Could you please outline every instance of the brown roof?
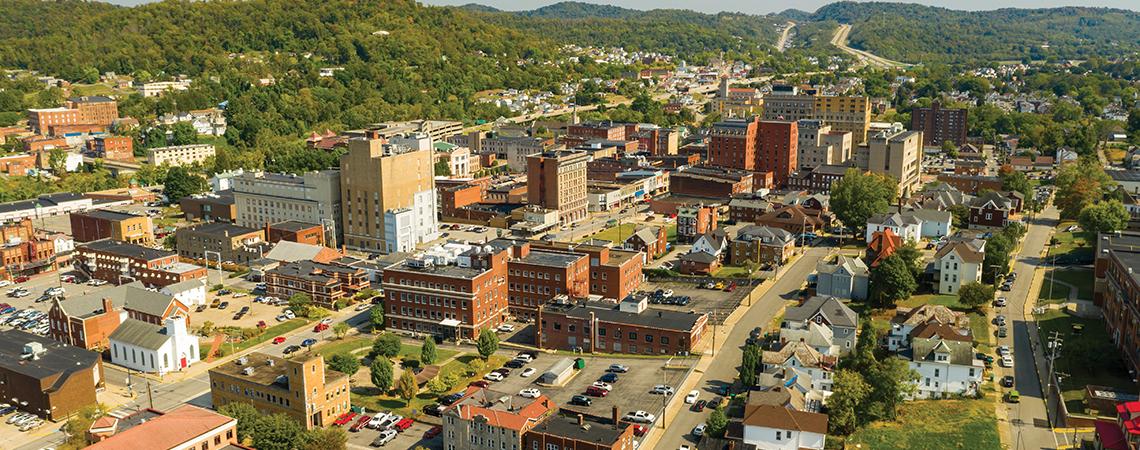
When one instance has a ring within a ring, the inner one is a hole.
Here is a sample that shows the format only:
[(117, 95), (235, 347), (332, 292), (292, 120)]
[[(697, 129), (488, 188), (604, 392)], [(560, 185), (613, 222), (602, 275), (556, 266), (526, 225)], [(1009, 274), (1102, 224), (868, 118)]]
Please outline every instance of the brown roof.
[(967, 342), (972, 342), (973, 339), (968, 328), (958, 328), (949, 325), (932, 322), (921, 325), (914, 329), (909, 336), (912, 338), (927, 338), (938, 337), (945, 340), (949, 340)]
[(784, 430), (803, 431), (820, 434), (827, 434), (828, 415), (824, 414), (797, 411), (775, 405), (746, 405), (744, 418), (742, 422), (745, 426), (753, 426)]
[(791, 205), (767, 213), (757, 218), (756, 223), (761, 225), (770, 224), (792, 224), (801, 225), (822, 226), (824, 222), (816, 215), (808, 213), (804, 208), (798, 205)]
[(963, 313), (954, 311), (942, 305), (937, 305), (927, 304), (908, 310), (899, 307), (894, 322), (915, 326), (933, 322), (957, 326), (961, 328), (969, 327), (969, 318)]
[(87, 447), (87, 449), (102, 450), (167, 449), (179, 447), (231, 422), (236, 423), (236, 419), (231, 418), (206, 409), (191, 405), (183, 405), (162, 415), (130, 428), (107, 439)]
[(964, 262), (975, 263), (982, 263), (984, 259), (984, 253), (966, 241), (951, 241), (941, 247), (935, 255), (935, 259), (941, 259), (953, 251), (957, 250), (958, 255)]
[(793, 355), (797, 358), (804, 367), (820, 367), (833, 366), (836, 361), (834, 357), (823, 355), (805, 342), (796, 341), (785, 344), (781, 350), (777, 351), (764, 351), (762, 357), (762, 362), (766, 364), (781, 365)]

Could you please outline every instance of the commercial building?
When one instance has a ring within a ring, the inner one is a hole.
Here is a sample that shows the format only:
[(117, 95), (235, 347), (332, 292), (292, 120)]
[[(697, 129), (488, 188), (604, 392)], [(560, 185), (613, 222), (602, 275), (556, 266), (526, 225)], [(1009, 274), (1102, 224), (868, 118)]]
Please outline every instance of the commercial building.
[(797, 160), (798, 152), (797, 146), (799, 138), (797, 122), (781, 121), (762, 121), (759, 125), (757, 152), (754, 170), (760, 172), (771, 172), (773, 177), (772, 183), (776, 188), (785, 186), (790, 175), (795, 171), (798, 166)]
[(103, 350), (109, 348), (108, 338), (124, 320), (132, 319), (156, 325), (164, 324), (171, 317), (179, 317), (189, 324), (189, 307), (171, 295), (146, 289), (137, 284), (129, 284), (108, 289), (63, 300), (54, 300), (48, 313), (49, 321), (49, 335), (57, 341), (74, 346), (92, 350)]
[(337, 310), (349, 302), (353, 294), (368, 287), (369, 283), (368, 275), (363, 269), (334, 264), (320, 263), (307, 260), (300, 260), (292, 262), (283, 263), (265, 273), (264, 280), (267, 294), (281, 298), (288, 298), (298, 293), (307, 294), (315, 305), (328, 309)]
[(908, 197), (921, 188), (922, 160), (922, 133), (918, 131), (910, 131), (892, 130), (873, 135), (869, 138), (867, 147), (860, 147), (860, 151), (867, 151), (867, 166), (863, 168), (873, 173), (890, 176), (899, 183), (898, 194), (902, 197)]
[(716, 96), (711, 100), (712, 110), (722, 117), (733, 118), (750, 117), (761, 113), (764, 103), (763, 97), (757, 88), (734, 88), (730, 86), (728, 77), (722, 77)]
[(438, 235), (436, 203), (437, 199), (434, 182), (432, 152), (428, 150), (412, 150), (406, 147), (388, 144), (377, 138), (355, 138), (350, 140), (348, 153), (341, 157), (341, 197), (343, 201), (342, 224), (344, 231), (344, 243), (350, 248), (385, 253), (414, 251), (417, 244), (433, 240)]
[(75, 267), (90, 277), (116, 284), (122, 284), (134, 281), (140, 281), (149, 286), (164, 286), (194, 279), (205, 278), (206, 268), (180, 262), (176, 253), (108, 239), (92, 242), (77, 248), (75, 258)]
[(343, 242), (341, 219), (342, 215), (341, 172), (333, 170), (307, 172), (301, 175), (260, 172), (246, 172), (231, 178), (236, 214), (236, 224), (250, 228), (261, 228), (267, 225), (291, 220), (322, 225), (332, 238), (332, 246)]
[(0, 224), (0, 241), (3, 245), (0, 249), (0, 280), (10, 280), (15, 277), (32, 275), (54, 271), (58, 269), (60, 263), (57, 257), (57, 253), (67, 253), (66, 248), (56, 248), (56, 239), (36, 234), (31, 219), (24, 219)]
[(215, 193), (208, 193), (189, 196), (179, 200), (179, 205), (186, 219), (192, 221), (199, 220), (207, 222), (219, 221), (232, 223), (236, 221), (237, 217), (236, 199), (232, 190), (223, 190)]
[(797, 121), (803, 119), (813, 119), (815, 112), (815, 98), (811, 95), (802, 95), (797, 87), (784, 85), (774, 85), (771, 92), (763, 98), (763, 107), (762, 120)]
[[(515, 394), (492, 391), (488, 389), (476, 387), (468, 387), (459, 400), (444, 411), (442, 417), (443, 426), (442, 433), (448, 450), (484, 450), (525, 449), (523, 440), (529, 431), (558, 411), (553, 401), (543, 394), (535, 398), (528, 398)], [(553, 450), (552, 446), (543, 448)]]
[(68, 214), (72, 212), (93, 209), (93, 203), (91, 199), (77, 193), (62, 193), (43, 194), (34, 199), (24, 200), (0, 204), (0, 221), (14, 221), (29, 218), (37, 219), (64, 214)]
[(285, 221), (269, 225), (266, 230), (266, 239), (271, 243), (276, 243), (281, 241), (285, 241), (318, 246), (323, 246), (326, 242), (324, 229), (320, 224), (307, 223), (296, 221)]
[(601, 122), (586, 122), (568, 125), (567, 132), (567, 136), (578, 136), (593, 139), (601, 139), (614, 141), (626, 139), (626, 125), (607, 121)]
[(133, 139), (126, 136), (98, 136), (87, 142), (88, 151), (96, 157), (108, 160), (131, 162), (135, 162), (135, 158), (133, 152)]
[(212, 222), (178, 229), (175, 234), (178, 256), (194, 260), (230, 262), (241, 264), (246, 264), (253, 260), (262, 258), (271, 246), (265, 239), (265, 230), (243, 227), (223, 222)]
[(385, 294), (386, 319), (390, 330), (424, 333), (456, 339), (475, 339), (482, 330), (496, 328), (508, 318), (508, 268), (509, 248), (505, 242), (496, 240), (484, 245), (473, 245), (449, 242), (386, 267), (383, 271), (383, 287)]
[(623, 423), (616, 417), (606, 418), (564, 410), (559, 414), (552, 415), (523, 434), (523, 444), (520, 449), (541, 449), (554, 448), (580, 450), (634, 450), (634, 427), (627, 423)]
[(530, 204), (540, 206), (547, 209), (555, 209), (559, 211), (559, 219), (562, 224), (569, 224), (587, 218), (588, 203), (586, 179), (588, 155), (584, 152), (552, 151), (529, 156), (527, 172), (527, 197)]
[(812, 170), (823, 165), (844, 165), (853, 158), (853, 133), (841, 131), (833, 131), (831, 126), (820, 120), (813, 120), (805, 119), (797, 122), (798, 139), (797, 146), (798, 153), (797, 162), (797, 171)]
[(852, 140), (855, 145), (859, 145), (867, 141), (870, 122), (870, 103), (866, 97), (852, 96), (838, 96), (820, 95), (815, 97), (814, 113), (812, 118), (823, 121), (835, 131), (852, 133)]
[(534, 320), (539, 307), (545, 304), (552, 298), (559, 295), (568, 295), (574, 298), (585, 298), (589, 292), (589, 257), (585, 254), (531, 249), (530, 243), (524, 241), (510, 247), (511, 257), (508, 262), (508, 301), (510, 313), (516, 318), (528, 321)]
[(118, 117), (117, 102), (109, 97), (101, 96), (87, 96), (69, 98), (63, 107), (40, 109), (31, 109), (27, 110), (28, 126), (35, 132), (41, 134), (57, 134), (55, 128), (78, 126), (93, 126), (104, 129), (112, 124)]
[(943, 108), (940, 102), (935, 101), (928, 107), (917, 107), (912, 109), (911, 124), (910, 129), (923, 132), (923, 145), (930, 147), (939, 146), (948, 141), (958, 146), (965, 145), (967, 141), (968, 119), (968, 110), (964, 108)]
[(209, 369), (211, 395), (215, 409), (236, 402), (250, 404), (263, 414), (285, 414), (307, 429), (330, 427), (339, 415), (350, 411), (350, 395), (349, 376), (326, 367), (322, 356), (313, 353), (299, 354), (286, 359), (255, 352)]
[(237, 439), (237, 420), (204, 408), (184, 403), (167, 412), (146, 409), (121, 418), (108, 415), (95, 420), (87, 432), (88, 450), (132, 450), (136, 449), (171, 450), (232, 450), (247, 449)]
[(760, 131), (759, 118), (752, 117), (748, 119), (728, 119), (714, 123), (709, 133), (708, 156), (709, 165), (751, 171), (755, 170), (758, 139)]
[(553, 303), (539, 309), (534, 344), (540, 348), (563, 350), (578, 350), (586, 352), (674, 355), (688, 354), (703, 338), (708, 319), (707, 315), (659, 309), (648, 309), (648, 298), (631, 298), (618, 303), (588, 301), (576, 304), (566, 299), (556, 299)]
[(500, 136), (481, 139), (479, 152), (485, 154), (494, 154), (498, 160), (505, 160), (511, 172), (526, 172), (528, 163), (527, 158), (531, 155), (544, 152), (555, 147), (554, 140), (535, 137)]
[(696, 166), (673, 172), (669, 175), (669, 192), (674, 195), (718, 199), (723, 199), (742, 194), (754, 192), (755, 184), (755, 178), (754, 174), (741, 170), (707, 166)]
[(90, 242), (103, 239), (110, 239), (134, 244), (153, 245), (155, 238), (153, 232), (154, 226), (152, 220), (149, 216), (106, 210), (92, 210), (88, 211), (71, 212), (70, 217), (72, 235), (77, 242)]
[(676, 155), (679, 147), (680, 132), (675, 129), (668, 129), (656, 127), (639, 131), (635, 136), (639, 143), (639, 150), (644, 151), (654, 156)]
[(215, 156), (215, 147), (211, 144), (192, 144), (176, 146), (156, 147), (146, 150), (147, 162), (154, 166), (168, 165), (173, 167), (190, 165), (196, 163), (204, 163), (206, 160)]
[(52, 421), (63, 420), (87, 406), (97, 404), (96, 390), (104, 385), (101, 357), (98, 353), (56, 342), (48, 338), (17, 330), (0, 331), (0, 381), (0, 397), (8, 401), (18, 409)]

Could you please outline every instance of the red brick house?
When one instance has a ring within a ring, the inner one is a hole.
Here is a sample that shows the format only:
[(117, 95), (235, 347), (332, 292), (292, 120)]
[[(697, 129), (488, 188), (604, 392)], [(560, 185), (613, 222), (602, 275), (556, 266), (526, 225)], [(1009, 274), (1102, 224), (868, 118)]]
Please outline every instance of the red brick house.
[(119, 285), (139, 280), (147, 286), (164, 286), (206, 277), (206, 268), (180, 262), (177, 253), (113, 240), (99, 240), (77, 248), (74, 260), (76, 268), (91, 277)]
[(624, 243), (624, 247), (628, 249), (640, 251), (645, 253), (651, 258), (657, 259), (667, 253), (668, 249), (667, 234), (664, 227), (644, 227), (635, 231)]
[(802, 233), (820, 233), (826, 225), (826, 221), (817, 214), (813, 214), (800, 205), (793, 205), (778, 209), (763, 215), (756, 220), (756, 224), (782, 229), (792, 233), (797, 236)]
[(1011, 218), (1017, 211), (1014, 205), (1015, 201), (1000, 193), (991, 191), (973, 199), (969, 204), (970, 210), (968, 220), (969, 228), (1001, 228), (1007, 225)]
[(51, 326), (48, 334), (55, 340), (70, 345), (91, 350), (99, 350), (107, 348), (109, 335), (120, 325), (123, 311), (127, 313), (126, 317), (154, 324), (163, 324), (167, 318), (178, 316), (184, 317), (189, 326), (189, 308), (171, 296), (146, 289), (134, 284), (120, 286), (94, 293), (62, 300), (56, 299), (49, 310), (48, 315)]

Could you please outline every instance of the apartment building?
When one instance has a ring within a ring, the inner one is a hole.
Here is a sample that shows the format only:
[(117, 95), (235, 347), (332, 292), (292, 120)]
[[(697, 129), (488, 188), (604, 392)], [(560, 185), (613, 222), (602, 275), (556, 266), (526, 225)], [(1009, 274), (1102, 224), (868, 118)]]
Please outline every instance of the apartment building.
[(853, 158), (853, 148), (852, 133), (841, 131), (833, 131), (831, 126), (820, 120), (805, 119), (797, 122), (798, 139), (797, 146), (798, 153), (797, 162), (797, 170), (803, 171), (810, 170), (822, 165), (844, 165)]
[[(530, 447), (523, 447), (523, 436), (558, 410), (553, 401), (543, 394), (534, 399), (515, 394), (492, 391), (486, 388), (468, 387), (459, 400), (444, 411), (442, 417), (442, 433), (446, 450), (493, 450), (514, 449), (523, 450)], [(550, 446), (545, 450), (554, 450)]]
[(583, 152), (561, 151), (550, 151), (528, 157), (527, 180), (527, 197), (530, 204), (559, 211), (559, 221), (563, 224), (569, 224), (588, 218), (587, 169), (588, 155)]
[(18, 409), (52, 421), (64, 420), (86, 407), (97, 403), (96, 390), (104, 385), (101, 357), (98, 353), (52, 341), (48, 338), (17, 330), (5, 330), (0, 333), (0, 391), (0, 395)]
[(263, 277), (267, 294), (281, 298), (288, 298), (297, 293), (307, 294), (314, 304), (327, 309), (336, 310), (350, 302), (352, 295), (369, 286), (368, 275), (364, 269), (329, 263), (321, 263), (308, 260), (300, 260), (292, 262), (287, 262), (267, 271)]
[(867, 141), (870, 122), (870, 103), (866, 97), (854, 96), (836, 96), (820, 95), (814, 97), (814, 119), (821, 120), (832, 127), (832, 131), (847, 132), (852, 133), (852, 140), (854, 145), (859, 145)]
[(588, 256), (584, 254), (531, 249), (530, 243), (524, 241), (513, 245), (510, 249), (511, 257), (508, 262), (508, 297), (509, 311), (515, 318), (527, 321), (534, 321), (539, 307), (558, 295), (568, 295), (573, 298), (585, 298), (589, 292), (589, 271)]
[(286, 241), (317, 246), (324, 246), (326, 241), (324, 228), (317, 224), (307, 223), (296, 221), (285, 221), (269, 225), (266, 229), (266, 237), (268, 242), (275, 243), (282, 241)]
[(784, 85), (774, 85), (771, 92), (763, 98), (763, 107), (762, 120), (797, 121), (803, 119), (813, 119), (815, 114), (815, 98), (810, 95), (802, 95), (797, 87)]
[(31, 218), (4, 223), (0, 223), (0, 241), (3, 245), (0, 249), (0, 280), (32, 275), (54, 271), (58, 269), (57, 252), (64, 252), (56, 247), (56, 240), (45, 236), (38, 236), (35, 232)]
[(637, 291), (645, 277), (642, 272), (647, 256), (644, 252), (614, 248), (614, 243), (607, 241), (588, 241), (580, 243), (572, 243), (541, 241), (531, 241), (531, 248), (537, 250), (547, 250), (580, 253), (588, 256), (590, 269), (589, 293), (612, 299), (623, 299)]
[(334, 246), (343, 242), (341, 172), (334, 170), (308, 172), (300, 175), (265, 172), (245, 172), (232, 178), (231, 182), (236, 213), (236, 224), (247, 228), (261, 228), (267, 225), (291, 220), (322, 225), (331, 238), (330, 244)]
[(759, 119), (754, 116), (747, 119), (728, 119), (714, 123), (709, 133), (708, 154), (708, 161), (710, 165), (749, 171), (755, 170), (758, 139), (760, 131)]
[(648, 309), (648, 298), (629, 298), (616, 305), (608, 302), (589, 301), (578, 303), (571, 302), (566, 299), (557, 299), (552, 303), (539, 309), (535, 337), (535, 345), (543, 349), (574, 350), (579, 349), (583, 352), (676, 355), (689, 353), (701, 341), (707, 328), (708, 315), (660, 309)]
[(760, 121), (759, 126), (757, 152), (754, 170), (758, 172), (772, 172), (772, 182), (775, 187), (784, 187), (787, 183), (789, 176), (795, 171), (798, 166), (797, 160), (798, 152), (797, 146), (799, 138), (797, 122), (781, 121)]
[(718, 208), (714, 206), (696, 205), (686, 205), (677, 207), (677, 237), (679, 242), (693, 242), (699, 237), (705, 234), (716, 230), (719, 216)]
[(325, 366), (324, 358), (318, 354), (312, 353), (299, 354), (287, 359), (256, 352), (217, 366), (209, 370), (211, 395), (215, 409), (234, 402), (249, 403), (264, 415), (281, 413), (288, 416), (308, 429), (328, 427), (342, 414), (351, 410), (349, 376)]
[(921, 188), (922, 158), (922, 131), (910, 131), (892, 130), (873, 135), (868, 140), (868, 146), (860, 146), (860, 151), (866, 151), (867, 166), (862, 168), (873, 173), (890, 176), (898, 182), (898, 194), (905, 199)]
[(133, 139), (126, 136), (98, 136), (87, 142), (88, 151), (96, 157), (108, 160), (131, 162), (135, 162), (133, 150)]
[(1126, 366), (1133, 372), (1140, 371), (1140, 310), (1140, 275), (1134, 270), (1140, 266), (1140, 237), (1134, 233), (1122, 233), (1121, 235), (1101, 234), (1098, 240), (1098, 257), (1096, 263), (1098, 277), (1095, 288), (1104, 312), (1105, 324), (1111, 341), (1120, 351)]
[(153, 232), (154, 227), (152, 219), (148, 216), (108, 210), (73, 211), (70, 215), (72, 235), (77, 242), (90, 242), (98, 240), (107, 239), (142, 245), (153, 245), (155, 238)]
[(430, 334), (455, 339), (476, 339), (481, 331), (494, 329), (508, 319), (508, 268), (509, 248), (503, 241), (492, 241), (484, 245), (474, 245), (451, 242), (433, 247), (424, 252), (388, 266), (383, 269), (383, 288), (386, 295), (385, 304), (389, 329)]
[(93, 126), (104, 129), (112, 124), (118, 117), (117, 102), (109, 97), (101, 96), (86, 96), (84, 97), (74, 97), (67, 100), (64, 106), (55, 108), (37, 109), (31, 109), (27, 110), (28, 126), (35, 132), (41, 134), (56, 134), (56, 128), (79, 126)]
[(729, 118), (735, 118), (750, 117), (761, 113), (764, 103), (763, 97), (759, 90), (754, 88), (734, 88), (730, 86), (729, 77), (722, 77), (718, 88), (717, 95), (711, 101), (713, 111), (722, 117)]
[(943, 108), (940, 102), (935, 101), (928, 107), (917, 107), (912, 109), (911, 124), (910, 129), (923, 132), (923, 146), (932, 147), (941, 146), (943, 142), (949, 141), (959, 146), (967, 144), (968, 118), (968, 110), (964, 108)]
[(240, 264), (247, 264), (253, 260), (263, 258), (272, 246), (265, 240), (265, 230), (248, 228), (223, 222), (213, 222), (177, 229), (176, 234), (176, 249), (180, 257), (196, 260), (228, 261)]
[(179, 166), (187, 166), (196, 163), (203, 163), (215, 156), (215, 147), (211, 144), (189, 144), (191, 145), (170, 146), (150, 148), (146, 150), (147, 162), (153, 166), (168, 165), (172, 167)]
[(192, 221), (199, 220), (207, 222), (219, 221), (232, 223), (236, 221), (237, 217), (236, 199), (232, 190), (223, 190), (216, 193), (212, 192), (189, 196), (179, 200), (179, 205), (184, 214), (186, 219)]
[(554, 140), (535, 137), (498, 136), (481, 139), (479, 153), (488, 154), (494, 154), (498, 160), (505, 160), (511, 172), (526, 172), (528, 163), (527, 159), (530, 155), (542, 153), (555, 147)]
[(554, 448), (580, 450), (634, 450), (634, 427), (627, 423), (622, 423), (617, 416), (618, 409), (615, 405), (613, 417), (605, 418), (563, 409), (560, 414), (552, 415), (523, 434), (523, 442), (522, 449), (541, 449)]
[(341, 197), (343, 202), (342, 223), (344, 230), (344, 242), (349, 248), (385, 253), (414, 251), (417, 244), (433, 240), (438, 234), (432, 152), (428, 150), (412, 150), (406, 147), (388, 144), (382, 138), (351, 138), (348, 152), (341, 157)]
[(206, 268), (180, 262), (176, 253), (108, 239), (92, 242), (77, 248), (74, 259), (76, 268), (91, 277), (119, 285), (135, 281), (140, 281), (149, 286), (165, 286), (193, 279), (206, 278)]

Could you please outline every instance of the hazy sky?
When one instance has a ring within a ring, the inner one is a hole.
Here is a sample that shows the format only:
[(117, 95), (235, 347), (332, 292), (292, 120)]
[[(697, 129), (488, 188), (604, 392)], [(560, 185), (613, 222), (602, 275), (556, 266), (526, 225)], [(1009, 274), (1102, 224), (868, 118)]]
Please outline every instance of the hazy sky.
[[(833, 1), (827, 0), (678, 0), (584, 0), (590, 3), (612, 4), (629, 8), (640, 9), (668, 8), (689, 9), (712, 13), (723, 11), (734, 11), (757, 14), (781, 11), (792, 7), (810, 12)], [(1024, 8), (1034, 8), (1064, 6), (1087, 6), (1120, 8), (1140, 10), (1140, 3), (1135, 0), (956, 0), (917, 0), (911, 2), (957, 9), (994, 9), (1011, 7)], [(558, 0), (420, 0), (424, 3), (436, 5), (460, 5), (470, 3), (479, 3), (507, 10), (527, 10), (558, 2)]]

